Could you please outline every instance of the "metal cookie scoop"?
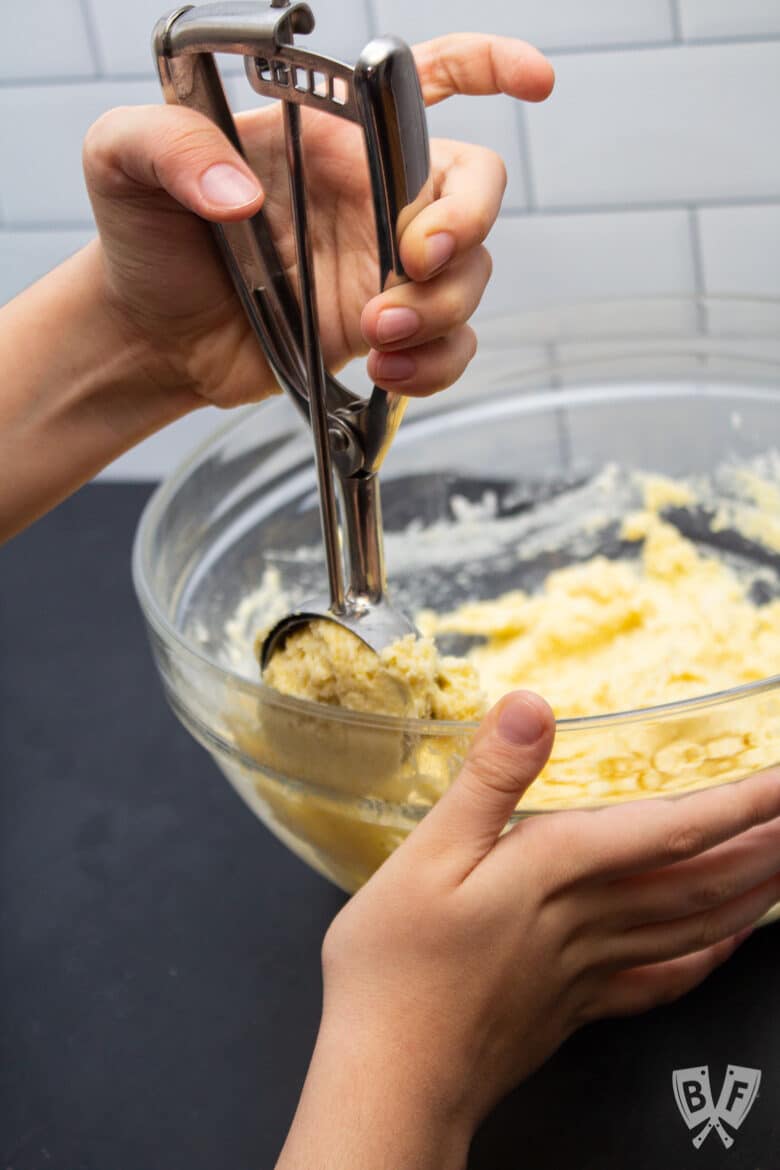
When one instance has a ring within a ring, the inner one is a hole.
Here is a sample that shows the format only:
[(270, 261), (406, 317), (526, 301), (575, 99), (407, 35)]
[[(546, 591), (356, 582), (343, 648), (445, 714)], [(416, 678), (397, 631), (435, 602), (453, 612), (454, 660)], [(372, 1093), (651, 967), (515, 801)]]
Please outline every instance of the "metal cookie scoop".
[[(354, 68), (294, 45), (294, 33), (309, 33), (315, 25), (310, 6), (285, 0), (257, 0), (251, 3), (222, 3), (180, 8), (157, 23), (153, 46), (166, 101), (192, 106), (212, 119), (239, 150), (241, 146), (212, 54), (216, 51), (242, 54), (253, 90), (282, 100), (292, 209), (300, 285), (300, 308), (285, 273), (262, 210), (245, 222), (213, 226), (219, 247), (255, 334), (278, 381), (310, 423), (313, 433), (330, 596), (316, 597), (275, 625), (260, 650), (263, 668), (294, 628), (324, 618), (350, 630), (377, 652), (417, 629), (387, 598), (378, 471), (400, 423), (407, 401), (403, 396), (374, 387), (366, 400), (350, 392), (324, 368), (317, 323), (316, 299), (302, 156), (300, 106), (308, 106), (358, 123), (364, 130), (376, 223), (381, 290), (406, 279), (397, 244), (406, 225), (432, 197), (427, 126), (419, 81), (410, 48), (396, 38), (376, 38), (365, 48)], [(334, 467), (339, 477), (348, 573), (346, 587), (333, 476)]]

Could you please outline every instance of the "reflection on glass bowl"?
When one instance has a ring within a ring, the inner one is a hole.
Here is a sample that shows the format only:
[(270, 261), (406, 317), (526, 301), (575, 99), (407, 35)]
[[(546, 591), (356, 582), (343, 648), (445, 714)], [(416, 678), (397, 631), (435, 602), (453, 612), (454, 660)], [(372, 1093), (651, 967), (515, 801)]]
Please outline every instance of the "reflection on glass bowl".
[[(780, 447), (780, 421), (775, 398), (780, 380), (779, 301), (662, 301), (580, 306), (485, 323), (477, 363), (455, 390), (411, 407), (383, 471), (383, 496), (391, 585), (398, 602), (411, 613), (426, 605), (447, 610), (470, 598), (491, 598), (510, 588), (537, 589), (549, 571), (595, 555), (626, 556), (614, 526), (631, 500), (616, 493), (608, 523), (591, 524), (589, 487), (609, 464), (625, 477), (636, 471), (679, 477), (708, 475), (732, 459), (743, 463)], [(399, 843), (454, 778), (474, 730), (473, 724), (425, 722), (364, 715), (284, 697), (262, 684), (252, 650), (253, 633), (274, 619), (279, 590), (294, 600), (314, 591), (323, 578), (315, 481), (309, 432), (286, 400), (278, 398), (241, 414), (203, 446), (154, 494), (138, 527), (133, 574), (165, 692), (176, 713), (259, 817), (302, 858), (346, 890), (355, 890)], [(531, 790), (516, 817), (611, 799), (641, 799), (735, 780), (780, 761), (780, 677), (771, 677), (723, 692), (634, 711), (560, 720), (543, 801)], [(692, 524), (689, 539), (763, 570), (763, 579), (780, 584), (780, 555), (729, 532)], [(466, 515), (469, 540), (447, 538)], [(485, 500), (505, 526), (486, 521)]]

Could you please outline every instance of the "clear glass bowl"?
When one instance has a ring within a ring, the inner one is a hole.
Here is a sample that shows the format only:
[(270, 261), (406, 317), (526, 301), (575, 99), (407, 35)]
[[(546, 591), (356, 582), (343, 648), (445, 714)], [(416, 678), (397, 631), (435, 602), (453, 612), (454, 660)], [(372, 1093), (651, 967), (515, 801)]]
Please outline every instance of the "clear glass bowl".
[[(412, 406), (382, 472), (390, 578), (396, 599), (411, 612), (423, 604), (447, 608), (470, 597), (489, 598), (511, 587), (533, 589), (550, 570), (594, 554), (627, 555), (612, 523), (587, 529), (588, 483), (606, 465), (673, 476), (708, 473), (728, 459), (745, 460), (780, 447), (780, 302), (751, 300), (662, 300), (578, 306), (483, 323), (479, 357), (456, 389)], [(354, 891), (401, 841), (455, 776), (476, 725), (370, 717), (284, 697), (263, 685), (252, 652), (252, 634), (273, 616), (269, 591), (256, 593), (272, 569), (291, 598), (299, 600), (324, 580), (310, 435), (289, 402), (278, 397), (233, 418), (162, 485), (143, 512), (134, 548), (134, 578), (157, 665), (172, 708), (256, 814), (295, 852), (345, 890)], [(780, 675), (718, 694), (629, 712), (560, 721), (548, 776), (555, 783), (555, 802), (540, 804), (532, 790), (515, 817), (616, 798), (635, 799), (731, 781), (780, 761)], [(716, 536), (694, 523), (691, 538), (763, 567), (780, 588), (780, 557), (725, 530)], [(471, 517), (468, 540), (452, 539), (454, 515)], [(509, 523), (509, 537), (497, 536), (486, 505)], [(617, 494), (617, 512), (632, 504)]]

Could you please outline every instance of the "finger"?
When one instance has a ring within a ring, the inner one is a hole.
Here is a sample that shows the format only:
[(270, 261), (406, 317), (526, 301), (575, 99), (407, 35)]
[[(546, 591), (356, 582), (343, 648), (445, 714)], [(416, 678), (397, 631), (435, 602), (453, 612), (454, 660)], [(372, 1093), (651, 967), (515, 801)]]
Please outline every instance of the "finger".
[(634, 928), (607, 940), (604, 948), (606, 965), (634, 966), (665, 961), (705, 949), (755, 924), (780, 898), (780, 874), (776, 874), (768, 880), (713, 910), (661, 923)]
[(601, 887), (601, 922), (613, 926), (631, 926), (669, 920), (716, 908), (768, 880), (780, 870), (780, 817), (764, 825), (758, 826), (692, 859), (657, 871), (618, 881), (605, 889)]
[(264, 198), (261, 185), (249, 166), (220, 130), (205, 116), (185, 107), (169, 106), (115, 108), (104, 115), (88, 130), (83, 147), (84, 171), (93, 205), (100, 202), (164, 191), (187, 209), (209, 220), (224, 221), (246, 218), (258, 210)]
[(417, 346), (444, 337), (469, 319), (479, 304), (492, 271), (492, 261), (486, 248), (475, 249), (435, 279), (423, 285), (409, 283), (400, 285), (368, 302), (361, 315), (361, 331), (368, 344), (384, 352)]
[(431, 105), (457, 94), (485, 95), (501, 93), (529, 101), (543, 101), (553, 89), (554, 71), (546, 58), (530, 44), (517, 39), (483, 34), (462, 33), (445, 36), (415, 46), (414, 54), (425, 102)]
[(386, 390), (394, 390), (411, 397), (425, 397), (448, 387), (458, 380), (474, 355), (477, 345), (476, 334), (467, 324), (456, 329), (446, 338), (432, 341), (420, 346), (391, 353), (382, 353), (372, 350), (368, 358), (368, 373), (375, 384)]
[(435, 142), (435, 158), (437, 169), (442, 176), (435, 200), (427, 205), (407, 226), (400, 241), (400, 254), (407, 275), (414, 281), (425, 281), (437, 273), (455, 257), (464, 254), (485, 240), (497, 217), (506, 185), (506, 168), (500, 156), (487, 148), (440, 140)]
[(769, 770), (740, 781), (672, 798), (655, 798), (588, 812), (569, 812), (556, 815), (545, 830), (574, 880), (585, 878), (618, 878), (681, 862), (780, 815), (780, 770)]
[(516, 692), (506, 696), (488, 713), (476, 735), (459, 776), (410, 837), (418, 848), (446, 857), (459, 879), (465, 877), (492, 848), (521, 797), (546, 763), (554, 737), (554, 716), (544, 700), (528, 692)]
[(704, 979), (733, 955), (736, 950), (754, 931), (750, 927), (701, 951), (662, 963), (638, 967), (616, 973), (610, 979), (587, 1014), (593, 1019), (636, 1014), (660, 1005), (673, 1002), (700, 984)]

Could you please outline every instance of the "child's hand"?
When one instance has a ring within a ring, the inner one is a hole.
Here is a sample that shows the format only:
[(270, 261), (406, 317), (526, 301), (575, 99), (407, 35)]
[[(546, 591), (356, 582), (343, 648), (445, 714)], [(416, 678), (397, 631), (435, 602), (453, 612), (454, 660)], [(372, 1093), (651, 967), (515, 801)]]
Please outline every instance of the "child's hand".
[[(90, 130), (83, 149), (86, 178), (101, 237), (106, 290), (122, 329), (141, 349), (138, 359), (155, 385), (190, 389), (194, 396), (224, 406), (255, 400), (273, 391), (274, 382), (201, 219), (226, 222), (248, 218), (263, 206), (270, 218), (277, 248), (293, 279), (296, 271), (279, 103), (241, 115), (237, 120), (250, 167), (209, 120), (190, 109), (163, 106), (117, 109), (103, 116)], [(458, 379), (477, 347), (467, 321), (479, 302), (491, 270), (490, 258), (482, 243), (498, 213), (506, 179), (502, 159), (485, 148), (440, 140), (431, 143), (436, 202), (418, 214), (404, 233), (400, 252), (412, 283), (375, 297), (378, 282), (373, 214), (362, 136), (358, 126), (304, 109), (304, 143), (317, 265), (320, 319), (326, 363), (334, 370), (370, 348), (369, 373), (381, 385), (410, 394), (428, 394)], [(538, 52), (525, 43), (497, 37), (465, 35), (447, 37), (417, 47), (416, 58), (426, 103), (433, 104), (455, 93), (482, 94), (503, 92), (518, 98), (541, 101), (552, 89), (553, 70)]]
[[(554, 735), (552, 713), (540, 698), (522, 693), (506, 697), (486, 718), (458, 780), (397, 851), (334, 920), (323, 945), (325, 993), (322, 1026), (299, 1113), (279, 1167), (298, 1166), (312, 1118), (336, 1109), (341, 1093), (341, 1119), (352, 1117), (363, 1155), (351, 1162), (346, 1138), (338, 1166), (462, 1167), (473, 1129), (501, 1096), (540, 1064), (581, 1024), (602, 1017), (638, 1012), (682, 995), (731, 954), (753, 924), (780, 898), (780, 775), (776, 771), (678, 799), (655, 799), (592, 811), (571, 811), (531, 817), (502, 834), (510, 814), (547, 759)], [(332, 1163), (309, 1159), (309, 1170)]]

